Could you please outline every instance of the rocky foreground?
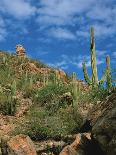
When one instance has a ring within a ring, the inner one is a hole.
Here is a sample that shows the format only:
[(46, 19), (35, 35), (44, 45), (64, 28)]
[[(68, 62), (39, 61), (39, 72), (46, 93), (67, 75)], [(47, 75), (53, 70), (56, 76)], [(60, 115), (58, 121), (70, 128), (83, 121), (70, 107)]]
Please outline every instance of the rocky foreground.
[[(2, 136), (1, 139), (0, 151), (0, 155), (38, 155), (36, 154), (45, 155), (50, 154), (55, 155), (53, 154), (68, 155), (115, 155), (116, 153), (116, 89), (111, 92), (111, 94), (104, 100), (105, 101), (93, 106), (93, 107), (88, 113), (87, 119), (80, 129), (80, 133), (78, 133), (75, 135), (69, 135), (61, 140), (58, 141), (52, 140), (36, 142), (32, 142), (32, 141), (28, 136), (24, 135), (18, 135), (14, 137), (10, 137)], [(8, 129), (10, 130), (10, 126)], [(49, 153), (47, 153), (48, 151), (49, 149)]]

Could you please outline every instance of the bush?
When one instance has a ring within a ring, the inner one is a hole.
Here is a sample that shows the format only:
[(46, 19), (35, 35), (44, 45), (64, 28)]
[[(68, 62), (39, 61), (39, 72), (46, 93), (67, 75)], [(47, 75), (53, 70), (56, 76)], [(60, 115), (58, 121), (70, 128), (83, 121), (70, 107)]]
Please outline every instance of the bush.
[(62, 86), (54, 84), (49, 84), (51, 85), (48, 85), (38, 90), (34, 90), (35, 97), (34, 99), (35, 103), (37, 103), (43, 106), (46, 106), (55, 102), (56, 103), (59, 99), (60, 96), (65, 93), (70, 91), (70, 87), (65, 85), (60, 85)]
[(1, 93), (0, 96), (0, 112), (5, 115), (14, 115), (16, 111), (16, 106), (17, 102), (16, 98), (12, 97), (14, 96), (8, 95), (8, 97), (5, 93)]
[[(44, 108), (40, 107), (36, 105), (36, 108), (35, 106), (32, 108), (31, 109), (27, 116), (25, 121), (23, 121), (23, 124), (21, 124), (15, 129), (13, 134), (19, 134), (21, 133), (29, 135), (33, 140), (44, 140), (52, 138), (53, 139), (57, 140), (62, 138), (66, 136), (67, 135), (72, 134), (74, 130), (78, 131), (82, 120), (79, 114), (77, 113), (74, 113), (74, 109), (71, 107), (65, 109), (61, 108), (55, 113), (51, 115), (49, 115), (49, 112)], [(76, 116), (74, 115), (76, 114)]]

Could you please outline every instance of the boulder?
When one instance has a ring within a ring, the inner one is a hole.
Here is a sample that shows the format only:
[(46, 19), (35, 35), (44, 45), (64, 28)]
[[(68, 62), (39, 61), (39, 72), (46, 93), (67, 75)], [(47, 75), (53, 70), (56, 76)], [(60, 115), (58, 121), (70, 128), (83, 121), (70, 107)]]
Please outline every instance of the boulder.
[(106, 99), (106, 100), (94, 106), (90, 112), (89, 112), (88, 116), (88, 120), (90, 120), (92, 128), (92, 133), (93, 137), (98, 143), (106, 155), (116, 155), (116, 88)]
[(85, 149), (87, 144), (91, 139), (91, 134), (89, 133), (85, 133), (81, 134), (77, 134), (75, 141), (71, 144), (65, 147), (64, 148), (61, 152), (60, 155), (85, 155)]
[(7, 142), (8, 150), (8, 155), (37, 155), (34, 144), (33, 143), (29, 137), (25, 135), (18, 135), (12, 138)]

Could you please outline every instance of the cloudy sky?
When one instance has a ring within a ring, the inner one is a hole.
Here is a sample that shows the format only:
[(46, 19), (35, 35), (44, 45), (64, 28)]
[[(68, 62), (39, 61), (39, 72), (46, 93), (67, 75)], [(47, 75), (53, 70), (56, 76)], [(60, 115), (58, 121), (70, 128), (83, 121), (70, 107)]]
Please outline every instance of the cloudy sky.
[(82, 70), (81, 65), (83, 61), (86, 61), (89, 73), (90, 73), (90, 38), (89, 34), (91, 26), (94, 26), (95, 30), (96, 45), (97, 59), (97, 63), (100, 77), (102, 73), (105, 68), (105, 58), (108, 53), (111, 57), (111, 65), (113, 69), (115, 68), (116, 52), (116, 0), (0, 0), (0, 49), (5, 51), (14, 52), (16, 44), (22, 44), (26, 49), (29, 56), (34, 58), (39, 59), (48, 64), (52, 66), (58, 67), (64, 70), (69, 73), (73, 72), (77, 73), (79, 78), (83, 78)]

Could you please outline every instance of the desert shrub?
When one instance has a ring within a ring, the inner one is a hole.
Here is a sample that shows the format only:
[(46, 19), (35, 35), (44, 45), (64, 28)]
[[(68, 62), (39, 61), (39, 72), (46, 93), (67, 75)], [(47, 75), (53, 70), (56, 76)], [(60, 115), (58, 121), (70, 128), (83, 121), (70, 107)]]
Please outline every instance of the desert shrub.
[(90, 95), (93, 100), (94, 98), (94, 102), (99, 101), (101, 101), (105, 99), (105, 98), (108, 94), (108, 90), (106, 88), (102, 87), (99, 88), (95, 89), (93, 89), (90, 93)]
[(17, 102), (16, 98), (10, 95), (8, 95), (4, 93), (0, 93), (0, 112), (5, 115), (14, 115), (16, 111), (16, 106)]
[(105, 88), (103, 87), (99, 87), (101, 88), (97, 88), (92, 90), (91, 91), (80, 94), (79, 98), (79, 102), (80, 104), (87, 103), (96, 104), (98, 100), (99, 101), (102, 101), (109, 95), (109, 91)]
[(49, 115), (49, 112), (44, 108), (40, 107), (36, 107), (34, 106), (30, 111), (27, 116), (25, 121), (21, 122), (24, 124), (19, 124), (21, 125), (14, 129), (13, 135), (14, 134), (19, 134), (21, 133), (29, 135), (33, 140), (43, 140), (52, 138), (53, 139), (60, 139), (63, 137), (64, 137), (69, 134), (72, 134), (75, 129), (77, 129), (76, 131), (78, 130), (82, 121), (82, 120), (79, 114), (77, 112), (76, 117), (76, 121), (75, 119), (74, 112), (72, 107), (68, 108), (65, 109), (61, 108), (55, 113), (51, 115)]
[(49, 85), (48, 85), (38, 90), (34, 90), (35, 97), (34, 99), (35, 103), (37, 103), (43, 106), (48, 106), (50, 104), (52, 105), (53, 103), (57, 103), (57, 102), (62, 94), (63, 94), (70, 91), (70, 87), (65, 85), (61, 85), (51, 84)]

